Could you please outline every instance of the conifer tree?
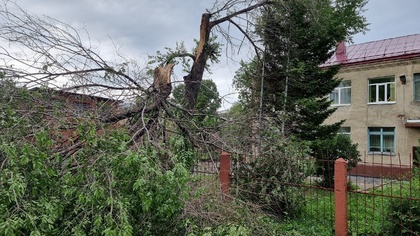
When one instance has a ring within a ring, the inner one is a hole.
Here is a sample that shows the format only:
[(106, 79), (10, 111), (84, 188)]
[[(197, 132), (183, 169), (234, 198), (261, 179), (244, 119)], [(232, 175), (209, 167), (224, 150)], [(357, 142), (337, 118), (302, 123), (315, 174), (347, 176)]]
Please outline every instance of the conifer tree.
[(366, 29), (365, 19), (359, 14), (366, 2), (365, 0), (340, 0), (336, 1), (320, 0), (290, 0), (288, 1), (276, 1), (264, 9), (257, 31), (261, 37), (265, 48), (263, 58), (264, 69), (263, 108), (266, 115), (277, 118), (277, 122), (285, 134), (292, 134), (303, 140), (309, 140), (326, 139), (336, 133), (342, 122), (329, 125), (321, 124), (335, 111), (330, 106), (328, 95), (340, 82), (340, 78), (335, 78), (340, 66), (319, 67), (331, 57), (337, 44), (345, 40), (351, 40), (351, 36)]

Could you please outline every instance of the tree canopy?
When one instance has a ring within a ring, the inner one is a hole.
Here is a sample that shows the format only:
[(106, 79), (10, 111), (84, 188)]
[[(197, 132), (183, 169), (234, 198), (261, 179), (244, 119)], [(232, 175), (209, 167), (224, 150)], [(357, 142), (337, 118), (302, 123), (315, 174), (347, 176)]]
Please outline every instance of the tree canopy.
[(256, 31), (261, 36), (264, 47), (264, 52), (261, 59), (243, 67), (236, 77), (235, 82), (243, 95), (254, 98), (254, 105), (261, 101), (261, 108), (266, 115), (275, 119), (284, 132), (295, 135), (304, 140), (312, 140), (325, 138), (335, 133), (341, 123), (330, 125), (322, 125), (323, 121), (335, 110), (330, 107), (330, 102), (327, 96), (341, 81), (336, 75), (340, 66), (322, 67), (319, 66), (332, 56), (338, 43), (345, 40), (350, 40), (353, 34), (365, 31), (367, 25), (364, 18), (359, 13), (367, 2), (363, 0), (331, 1), (318, 1), (292, 0), (290, 1), (275, 1), (269, 5), (265, 6)]
[[(325, 120), (336, 110), (332, 107), (328, 96), (342, 80), (336, 76), (341, 66), (320, 67), (334, 54), (337, 45), (344, 40), (350, 40), (355, 33), (364, 32), (367, 26), (364, 17), (359, 15), (366, 3), (366, 0), (342, 0), (338, 1), (312, 0), (291, 0), (287, 1), (274, 1), (269, 5), (264, 6), (256, 28), (258, 34), (261, 38), (264, 49), (261, 56), (248, 63), (244, 63), (235, 76), (235, 84), (240, 92), (240, 102), (245, 106), (253, 110), (254, 119), (250, 122), (250, 134), (253, 138), (254, 147), (250, 150), (254, 153), (266, 153), (265, 141), (267, 136), (278, 131), (284, 137), (291, 137), (298, 142), (303, 142), (310, 147), (311, 155), (319, 160), (318, 164), (323, 171), (326, 186), (331, 187), (331, 177), (333, 168), (328, 168), (324, 166), (332, 166), (331, 161), (337, 158), (337, 147), (350, 155), (343, 157), (350, 161), (354, 167), (357, 162), (359, 155), (355, 146), (348, 140), (340, 139), (336, 135), (343, 121), (332, 124), (324, 124)], [(270, 134), (264, 133), (266, 129), (270, 130)], [(255, 160), (257, 164), (261, 160)]]

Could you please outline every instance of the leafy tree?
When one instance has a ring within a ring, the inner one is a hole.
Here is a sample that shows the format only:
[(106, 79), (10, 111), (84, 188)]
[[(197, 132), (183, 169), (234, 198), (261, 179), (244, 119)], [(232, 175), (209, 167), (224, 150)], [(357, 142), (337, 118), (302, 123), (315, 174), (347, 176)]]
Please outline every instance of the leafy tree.
[[(351, 39), (352, 35), (359, 32), (363, 32), (366, 28), (365, 18), (359, 15), (365, 4), (366, 0), (315, 1), (297, 0), (285, 1), (275, 1), (264, 8), (257, 30), (262, 39), (265, 48), (263, 55), (247, 65), (243, 65), (235, 77), (235, 85), (240, 91), (242, 101), (253, 106), (259, 105), (263, 115), (275, 121), (284, 134), (294, 136), (303, 141), (327, 140), (333, 138), (343, 121), (328, 125), (322, 123), (336, 110), (330, 107), (330, 102), (327, 95), (331, 93), (341, 80), (335, 77), (340, 67), (336, 66), (320, 68), (321, 64), (331, 57), (338, 42)], [(262, 65), (257, 67), (256, 63)]]
[[(261, 33), (270, 31), (268, 21), (261, 20), (260, 36), (254, 34), (255, 16), (259, 16), (259, 9), (265, 8), (263, 12), (279, 14), (276, 28), (282, 21), (288, 22), (289, 13), (282, 14), (270, 5), (276, 3), (278, 8), (283, 1), (257, 1), (228, 0), (215, 2), (215, 7), (202, 15), (199, 38), (196, 49), (187, 54), (182, 46), (164, 55), (152, 74), (145, 74), (142, 66), (118, 53), (111, 62), (103, 57), (88, 42), (89, 35), (75, 30), (72, 26), (47, 17), (38, 17), (27, 12), (9, 0), (0, 6), (0, 39), (10, 44), (10, 48), (0, 48), (2, 59), (0, 80), (11, 79), (27, 87), (53, 87), (61, 91), (81, 92), (85, 94), (102, 94), (115, 98), (114, 102), (131, 101), (129, 105), (118, 111), (103, 115), (93, 113), (85, 120), (75, 119), (77, 140), (70, 140), (68, 148), (58, 148), (50, 130), (68, 125), (68, 119), (62, 119), (53, 112), (67, 112), (53, 107), (51, 118), (57, 123), (48, 123), (49, 119), (39, 119), (48, 106), (26, 107), (22, 110), (11, 107), (2, 113), (2, 129), (0, 149), (0, 234), (86, 234), (134, 234), (149, 235), (176, 234), (176, 220), (182, 210), (188, 177), (188, 170), (194, 156), (183, 138), (179, 147), (171, 139), (181, 134), (196, 145), (209, 142), (200, 138), (203, 130), (197, 131), (193, 119), (177, 116), (179, 105), (174, 110), (168, 100), (172, 91), (171, 72), (177, 64), (175, 58), (188, 58), (190, 65), (184, 64), (185, 100), (188, 114), (196, 109), (201, 84), (208, 61), (215, 61), (220, 54), (218, 43), (213, 41), (215, 32), (220, 32), (231, 45), (235, 46), (228, 27), (222, 28), (223, 22), (239, 30), (250, 43), (260, 59), (259, 36), (263, 38), (264, 45), (279, 57), (285, 53), (274, 47), (278, 42), (265, 42), (267, 34)], [(325, 20), (330, 12), (314, 7), (307, 16), (310, 22), (319, 15)], [(272, 69), (277, 65), (273, 63), (262, 66), (257, 64), (255, 68), (263, 68), (264, 81), (277, 72)], [(314, 67), (306, 67), (306, 62), (292, 64), (300, 74), (307, 76)], [(269, 157), (284, 153), (283, 147), (267, 142), (263, 148), (269, 150), (276, 149)], [(278, 114), (283, 110), (281, 104), (273, 103), (263, 111)], [(294, 111), (293, 107), (307, 108), (304, 100), (297, 104), (287, 103), (287, 114)], [(317, 111), (321, 106), (316, 106), (320, 96), (312, 96), (308, 101), (313, 103), (313, 110)], [(278, 129), (273, 125), (266, 128), (277, 130), (271, 141), (279, 142)], [(273, 165), (257, 162), (260, 171)], [(278, 186), (269, 186), (269, 193), (278, 194)], [(265, 60), (281, 61), (276, 57), (265, 54)], [(116, 123), (125, 125), (119, 130), (110, 130)], [(259, 78), (250, 87), (259, 91)], [(303, 61), (303, 50), (293, 56)], [(268, 83), (269, 86), (282, 88), (280, 77), (279, 84)], [(24, 132), (9, 136), (17, 127)], [(164, 131), (169, 130), (173, 134), (168, 141)], [(269, 175), (278, 178), (282, 174), (268, 171)], [(307, 0), (306, 4), (326, 3)], [(10, 61), (26, 67), (11, 66)], [(291, 49), (298, 48), (299, 39)], [(271, 100), (275, 101), (276, 94), (272, 93)], [(281, 194), (282, 204), (287, 197)], [(339, 5), (347, 1), (333, 1)], [(10, 101), (8, 94), (3, 101)], [(257, 131), (259, 126), (254, 126), (252, 130)], [(316, 34), (307, 34), (315, 39)], [(254, 93), (255, 102), (259, 93)], [(295, 123), (290, 122), (290, 131)], [(304, 121), (301, 111), (299, 119)], [(37, 96), (30, 101), (37, 102)]]
[(234, 79), (233, 84), (238, 92), (239, 92), (238, 97), (238, 103), (242, 105), (246, 109), (257, 111), (259, 109), (261, 81), (263, 76), (261, 72), (261, 63), (255, 59), (247, 63), (243, 61), (240, 62), (240, 68), (236, 71)]
[[(198, 94), (196, 107), (195, 110), (195, 117), (198, 122), (206, 126), (215, 125), (215, 121), (217, 112), (221, 105), (221, 101), (217, 87), (215, 83), (211, 80), (203, 80), (200, 91)], [(184, 96), (185, 90), (185, 86), (186, 85), (182, 84), (175, 87), (173, 91), (174, 102), (186, 108), (187, 106), (187, 102)]]

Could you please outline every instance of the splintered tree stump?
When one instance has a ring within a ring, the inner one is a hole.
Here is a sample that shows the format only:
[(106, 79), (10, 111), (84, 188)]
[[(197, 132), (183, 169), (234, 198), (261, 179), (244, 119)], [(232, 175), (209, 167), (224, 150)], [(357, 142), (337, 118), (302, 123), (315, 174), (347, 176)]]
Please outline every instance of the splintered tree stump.
[(167, 99), (172, 91), (171, 78), (170, 78), (172, 70), (174, 66), (174, 64), (173, 63), (169, 63), (163, 67), (161, 66), (156, 67), (154, 71), (154, 75), (153, 90), (157, 92), (157, 95), (161, 101)]

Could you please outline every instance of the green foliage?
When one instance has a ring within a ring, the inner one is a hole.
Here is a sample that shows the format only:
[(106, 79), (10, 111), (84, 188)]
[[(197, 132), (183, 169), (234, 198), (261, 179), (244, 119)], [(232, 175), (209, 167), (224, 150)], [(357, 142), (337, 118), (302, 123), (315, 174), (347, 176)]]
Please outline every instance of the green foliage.
[[(329, 125), (322, 125), (323, 121), (335, 111), (329, 107), (331, 103), (325, 98), (341, 81), (333, 77), (338, 71), (338, 67), (320, 68), (319, 65), (325, 62), (331, 55), (337, 41), (343, 40), (347, 32), (337, 31), (345, 22), (336, 21), (333, 8), (328, 1), (311, 1), (293, 0), (286, 3), (277, 1), (263, 14), (259, 30), (267, 49), (264, 55), (265, 70), (264, 87), (264, 106), (267, 111), (282, 111), (283, 117), (280, 117), (280, 122), (286, 126), (289, 132), (304, 140), (311, 140), (322, 139), (331, 135), (337, 131), (339, 124)], [(345, 27), (353, 27), (351, 23)]]
[[(184, 42), (178, 43), (177, 41), (175, 49), (173, 49), (169, 47), (165, 47), (166, 52), (162, 53), (161, 51), (157, 51), (155, 56), (149, 56), (149, 60), (148, 64), (155, 64), (157, 63), (161, 65), (164, 65), (168, 63), (181, 63), (184, 72), (188, 73), (191, 67), (190, 63), (194, 55), (190, 54), (185, 47)], [(149, 70), (148, 74), (153, 74), (153, 72), (154, 68)], [(179, 62), (177, 61), (180, 60)]]
[[(129, 137), (117, 130), (100, 136), (91, 124), (80, 124), (77, 131), (79, 138), (83, 145), (79, 150), (70, 156), (65, 156), (53, 152), (54, 140), (50, 140), (48, 131), (40, 132), (30, 141), (22, 144), (12, 141), (0, 143), (0, 235), (30, 234), (35, 235), (153, 235), (171, 234), (176, 228), (178, 215), (182, 212), (184, 202), (187, 197), (187, 185), (190, 173), (183, 162), (185, 153), (180, 152), (173, 157), (173, 167), (165, 170), (160, 163), (157, 152), (150, 148), (145, 147), (136, 153), (128, 145)], [(1, 138), (7, 141), (7, 136)]]
[[(193, 120), (196, 126), (201, 127), (213, 127), (217, 125), (219, 119), (217, 116), (217, 109), (219, 109), (221, 105), (221, 99), (218, 92), (216, 84), (211, 80), (203, 80), (201, 83), (201, 87), (197, 99), (196, 106), (195, 110), (196, 110)], [(185, 84), (180, 84), (173, 89), (173, 95), (175, 103), (180, 105), (184, 107), (188, 106), (184, 96), (185, 90)]]
[[(157, 64), (163, 65), (169, 63), (176, 63), (176, 64), (180, 63), (182, 66), (182, 72), (189, 73), (191, 69), (191, 64), (192, 60), (195, 60), (198, 43), (198, 40), (194, 40), (197, 46), (190, 52), (185, 48), (184, 42), (176, 43), (175, 50), (169, 47), (165, 47), (166, 52), (157, 51), (155, 56), (149, 56), (149, 60), (148, 64), (154, 64), (159, 63)], [(207, 55), (207, 59), (209, 59), (211, 63), (218, 63), (220, 59), (218, 59), (221, 55), (221, 49), (222, 45), (217, 41), (217, 37), (215, 36), (209, 38), (209, 39), (204, 47), (205, 52)], [(210, 72), (209, 66), (207, 63), (205, 66), (206, 70)], [(152, 74), (153, 68), (147, 73)]]
[[(239, 89), (241, 102), (256, 110), (262, 100), (262, 114), (277, 122), (284, 132), (306, 141), (320, 140), (327, 139), (335, 134), (341, 123), (327, 125), (322, 123), (336, 110), (330, 107), (330, 102), (326, 97), (341, 81), (335, 77), (339, 69), (338, 65), (320, 69), (320, 65), (329, 59), (333, 53), (337, 43), (350, 38), (353, 34), (364, 31), (367, 25), (364, 18), (360, 14), (366, 2), (365, 0), (343, 0), (334, 2), (321, 0), (300, 0), (282, 1), (274, 1), (264, 9), (257, 25), (257, 32), (262, 39), (265, 50), (261, 61), (255, 60), (247, 64), (243, 64), (235, 77), (235, 87)], [(263, 93), (261, 98), (260, 94), (261, 89)]]
[(233, 85), (238, 92), (238, 104), (248, 109), (257, 108), (259, 105), (262, 72), (261, 65), (255, 60), (250, 61), (252, 62), (246, 63), (243, 61), (240, 62), (240, 68), (236, 72), (233, 81)]
[[(413, 166), (416, 167), (420, 167), (420, 147), (414, 147), (413, 160)], [(420, 140), (418, 140), (418, 141), (420, 145)]]
[(250, 235), (249, 231), (246, 226), (239, 225), (233, 224), (228, 224), (226, 225), (222, 225), (218, 227), (214, 228), (209, 227), (205, 228), (203, 233), (200, 235), (205, 236), (246, 236)]
[[(215, 35), (210, 37), (204, 46), (204, 50), (207, 55), (207, 56), (211, 63), (217, 63), (219, 62), (219, 58), (221, 55), (221, 47), (223, 46), (221, 43), (217, 42), (217, 36)], [(196, 54), (199, 41), (195, 39), (196, 40), (194, 40), (197, 46), (193, 51)], [(208, 65), (206, 65), (206, 69), (209, 71)]]
[(333, 138), (326, 140), (318, 140), (313, 142), (311, 146), (316, 151), (314, 155), (317, 160), (317, 174), (323, 177), (321, 184), (323, 187), (332, 188), (334, 187), (334, 161), (338, 159), (338, 158), (342, 158), (347, 161), (349, 170), (355, 167), (360, 160), (360, 154), (357, 149), (357, 144), (352, 144), (350, 137), (348, 135), (340, 134), (336, 134)]
[[(394, 180), (379, 189), (369, 190), (370, 195), (356, 192), (350, 192), (348, 196), (348, 211), (349, 235), (418, 235), (420, 215), (419, 209), (420, 205), (420, 198), (419, 193), (420, 183), (417, 173), (411, 181)], [(299, 217), (287, 219), (280, 223), (281, 232), (288, 232), (283, 235), (333, 235), (332, 231), (334, 227), (334, 193), (320, 189), (307, 189), (305, 196), (304, 206), (302, 213)]]
[(220, 188), (217, 176), (199, 176), (190, 184), (194, 184), (190, 193), (192, 195), (185, 204), (184, 215), (184, 221), (185, 235), (207, 235), (211, 236), (222, 235), (259, 235), (263, 236), (267, 235), (274, 236), (281, 235), (279, 229), (279, 222), (251, 204), (239, 200), (232, 196), (228, 199), (220, 193)]
[(389, 213), (388, 215), (390, 223), (389, 226), (389, 232), (393, 235), (420, 235), (420, 177), (420, 173), (418, 169), (415, 170), (415, 176), (411, 182), (406, 182), (399, 185), (393, 188), (389, 188), (384, 192), (394, 196), (398, 196), (403, 198), (396, 198), (390, 199), (389, 204)]
[[(201, 83), (201, 88), (197, 100), (196, 110), (201, 113), (206, 114), (215, 114), (217, 110), (221, 105), (221, 101), (217, 87), (213, 80), (202, 80)], [(186, 106), (186, 102), (183, 96), (185, 92), (185, 86), (186, 85), (182, 84), (175, 87), (173, 93), (174, 99), (176, 103), (181, 105), (184, 107)]]
[(307, 176), (313, 172), (309, 160), (309, 148), (305, 143), (288, 140), (283, 137), (273, 130), (268, 130), (263, 134), (265, 141), (261, 149), (261, 154), (256, 157), (248, 157), (250, 160), (245, 163), (241, 163), (240, 168), (235, 175), (238, 175), (237, 182), (238, 190), (242, 198), (250, 201), (262, 206), (264, 210), (281, 218), (287, 216), (298, 215), (301, 210), (302, 204), (303, 194), (297, 186), (302, 183)]

